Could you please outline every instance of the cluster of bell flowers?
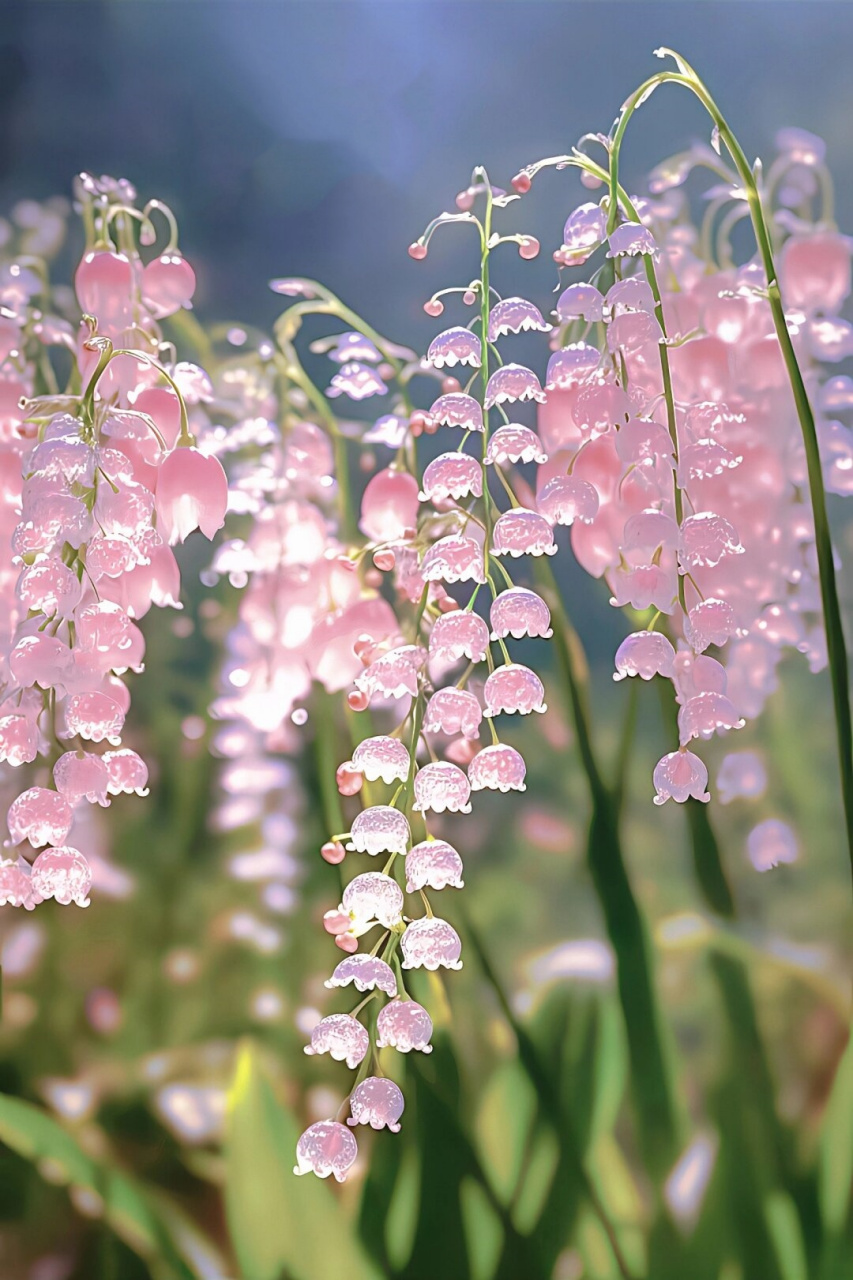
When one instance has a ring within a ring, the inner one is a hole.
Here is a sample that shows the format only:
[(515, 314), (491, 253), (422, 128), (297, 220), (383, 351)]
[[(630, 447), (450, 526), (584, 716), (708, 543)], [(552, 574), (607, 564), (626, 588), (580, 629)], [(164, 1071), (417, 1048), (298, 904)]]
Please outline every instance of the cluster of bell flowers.
[[(171, 547), (197, 528), (211, 538), (224, 521), (227, 488), (220, 462), (196, 449), (189, 416), (202, 411), (210, 384), (200, 367), (175, 362), (158, 322), (190, 302), (196, 281), (192, 270), (177, 250), (175, 220), (157, 201), (140, 210), (130, 183), (81, 174), (75, 194), (89, 240), (74, 277), (80, 324), (49, 314), (53, 299), (45, 273), (14, 261), (7, 270), (2, 306), (2, 535), (5, 547), (1, 582), (6, 616), (0, 665), (0, 763), (22, 772), (27, 782), (8, 808), (6, 846), (16, 854), (0, 864), (0, 900), (30, 909), (47, 899), (87, 906), (92, 875), (85, 852), (66, 843), (78, 805), (110, 805), (112, 795), (147, 792), (148, 766), (121, 741), (130, 700), (125, 673), (142, 671), (145, 645), (138, 622), (153, 604), (179, 606), (180, 572)], [(171, 232), (168, 247), (144, 263), (139, 249), (155, 245), (154, 210), (166, 216)], [(73, 362), (67, 390), (60, 394), (49, 348), (64, 347)]]
[[(403, 704), (396, 728), (361, 741), (336, 776), (344, 796), (371, 790), (349, 833), (329, 841), (323, 856), (340, 863), (348, 852), (388, 857), (383, 871), (359, 874), (325, 925), (346, 955), (330, 982), (370, 993), (351, 1014), (334, 1014), (319, 1023), (307, 1052), (327, 1052), (360, 1072), (338, 1118), (313, 1125), (299, 1142), (297, 1171), (344, 1177), (356, 1158), (356, 1142), (342, 1123), (397, 1126), (403, 1106), (398, 1087), (368, 1072), (388, 1039), (380, 1027), (375, 1045), (357, 1015), (380, 991), (388, 999), (379, 1017), (426, 1016), (404, 991), (403, 969), (458, 966), (461, 946), (452, 924), (434, 914), (427, 893), (462, 885), (462, 861), (455, 847), (429, 833), (432, 814), (467, 813), (477, 789), (524, 790), (525, 765), (518, 751), (497, 739), (494, 716), (545, 710), (543, 684), (535, 671), (511, 660), (504, 641), (552, 634), (548, 604), (536, 593), (513, 582), (506, 567), (518, 558), (555, 555), (559, 526), (568, 527), (573, 555), (592, 576), (606, 579), (613, 604), (649, 618), (618, 647), (614, 679), (661, 676), (673, 682), (680, 743), (654, 769), (655, 802), (709, 800), (707, 767), (692, 747), (758, 716), (777, 683), (777, 669), (786, 648), (804, 653), (813, 672), (827, 664), (806, 464), (788, 377), (772, 324), (765, 279), (754, 261), (736, 266), (720, 234), (721, 263), (712, 258), (678, 187), (712, 153), (700, 147), (655, 172), (650, 197), (634, 200), (609, 226), (607, 201), (584, 203), (570, 215), (555, 260), (561, 269), (583, 266), (598, 252), (602, 263), (591, 279), (562, 285), (551, 320), (527, 298), (500, 298), (488, 283), (488, 255), (507, 239), (528, 259), (539, 249), (532, 237), (492, 235), (490, 213), (512, 201), (479, 173), (457, 200), (459, 213), (441, 215), (408, 252), (423, 261), (435, 229), (453, 222), (478, 224), (485, 266), (479, 281), (431, 297), (424, 309), (437, 318), (449, 293), (479, 309), (472, 323), (442, 330), (429, 347), (424, 366), (446, 375), (441, 395), (401, 427), (395, 461), (369, 481), (360, 520), (377, 568), (393, 575), (397, 596), (416, 608), (414, 627), (400, 644), (361, 635), (353, 648), (365, 667), (348, 699), (351, 709)], [(775, 196), (782, 296), (819, 423), (826, 488), (841, 495), (851, 491), (853, 383), (830, 368), (853, 352), (853, 328), (837, 314), (850, 291), (850, 242), (811, 211), (815, 196), (828, 188), (820, 140), (786, 130), (768, 185)], [(750, 859), (759, 870), (797, 855), (789, 828), (771, 819), (750, 833)], [(544, 375), (500, 357), (497, 341), (523, 331), (548, 334), (551, 352)], [(724, 762), (725, 800), (754, 793), (752, 752), (732, 752)], [(447, 430), (462, 438), (458, 446), (433, 456), (419, 477), (412, 440)], [(383, 394), (374, 374), (362, 365), (336, 380), (333, 394)], [(746, 211), (733, 181), (716, 189), (717, 211), (731, 198), (737, 210), (724, 231)], [(510, 420), (508, 410), (535, 405), (536, 426)], [(403, 890), (422, 897), (427, 915), (410, 916)], [(366, 958), (358, 948), (372, 928), (381, 935)], [(491, 595), (487, 617), (474, 607), (485, 586)], [(528, 190), (535, 166), (515, 180), (518, 193)], [(482, 195), (488, 207), (482, 223), (470, 211)], [(536, 465), (533, 488), (514, 468)], [(395, 789), (385, 803), (374, 803), (377, 785)], [(469, 665), (454, 684), (446, 676), (464, 659)], [(494, 740), (483, 748), (479, 739), (484, 719)], [(465, 583), (472, 588), (467, 603), (455, 597)], [(483, 662), (488, 674), (480, 687), (474, 672)]]
[[(447, 815), (468, 815), (478, 791), (524, 792), (526, 768), (521, 752), (498, 736), (496, 717), (545, 712), (545, 689), (535, 670), (511, 658), (507, 641), (552, 636), (550, 610), (542, 597), (510, 576), (517, 561), (556, 552), (551, 523), (509, 494), (505, 470), (515, 463), (546, 460), (536, 431), (509, 419), (506, 406), (543, 402), (546, 394), (531, 369), (503, 361), (496, 344), (521, 332), (550, 330), (538, 309), (520, 298), (500, 298), (489, 285), (486, 267), (478, 280), (457, 291), (466, 305), (478, 303), (475, 326), (444, 329), (435, 337), (417, 371), (440, 379), (441, 391), (426, 411), (411, 410), (399, 420), (394, 461), (371, 476), (362, 496), (359, 528), (366, 541), (360, 554), (388, 579), (400, 619), (396, 633), (379, 642), (366, 633), (357, 637), (353, 649), (362, 667), (347, 698), (351, 712), (371, 712), (375, 723), (337, 770), (338, 790), (363, 802), (348, 832), (335, 834), (321, 850), (328, 861), (339, 865), (351, 854), (383, 859), (382, 870), (360, 871), (347, 883), (339, 906), (325, 913), (324, 926), (344, 955), (326, 985), (335, 989), (353, 984), (363, 998), (349, 1013), (331, 1013), (315, 1026), (306, 1053), (328, 1053), (358, 1073), (337, 1117), (312, 1124), (298, 1141), (296, 1172), (344, 1178), (358, 1156), (352, 1128), (363, 1124), (398, 1131), (405, 1102), (400, 1087), (383, 1073), (381, 1049), (430, 1051), (431, 1015), (406, 989), (408, 971), (460, 969), (462, 944), (454, 925), (434, 910), (433, 894), (463, 887), (463, 860), (455, 844), (434, 832)], [(435, 227), (455, 221), (475, 223), (487, 256), (501, 241), (511, 241), (527, 259), (539, 249), (531, 236), (490, 237), (491, 212), (513, 201), (476, 171), (470, 188), (456, 199), (462, 213), (440, 217), (408, 252), (422, 261)], [(419, 468), (415, 441), (433, 435), (445, 449)], [(363, 393), (369, 370), (355, 370), (350, 392)], [(425, 303), (426, 314), (438, 317), (445, 310), (441, 294)], [(485, 206), (481, 221), (470, 212), (478, 198)]]
[[(680, 187), (696, 165), (712, 166), (718, 179), (723, 165), (710, 148), (697, 147), (654, 171), (649, 197), (631, 200), (633, 219), (621, 208), (619, 224), (608, 229), (607, 201), (583, 203), (569, 215), (555, 260), (561, 268), (600, 262), (591, 276), (561, 289), (538, 427), (547, 458), (538, 468), (536, 510), (571, 527), (571, 549), (584, 570), (609, 584), (612, 604), (649, 617), (616, 651), (614, 679), (662, 677), (672, 681), (678, 708), (679, 746), (660, 760), (654, 770), (655, 802), (709, 800), (707, 767), (692, 747), (756, 718), (778, 683), (777, 669), (786, 649), (804, 653), (815, 673), (826, 665), (813, 520), (809, 501), (805, 456), (787, 372), (773, 326), (764, 274), (755, 261), (735, 265), (724, 232), (747, 211), (733, 178), (707, 193), (722, 221), (715, 260), (707, 227), (697, 231)], [(788, 129), (779, 136), (780, 154), (768, 173), (782, 297), (818, 425), (826, 490), (843, 496), (853, 491), (853, 382), (832, 368), (853, 353), (853, 328), (839, 313), (851, 287), (851, 242), (813, 209), (814, 198), (828, 186), (821, 140)], [(528, 190), (535, 165), (516, 179), (518, 190)]]

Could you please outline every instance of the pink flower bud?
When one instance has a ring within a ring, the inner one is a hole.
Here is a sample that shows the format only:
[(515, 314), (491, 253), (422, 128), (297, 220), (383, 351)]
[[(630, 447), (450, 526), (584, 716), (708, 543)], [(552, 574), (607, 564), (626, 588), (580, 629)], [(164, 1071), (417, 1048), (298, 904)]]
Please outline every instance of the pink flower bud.
[(428, 250), (426, 245), (417, 240), (408, 246), (408, 255), (415, 260), (420, 261), (426, 258)]
[(333, 865), (337, 865), (343, 861), (346, 855), (343, 844), (338, 841), (327, 841), (321, 848), (320, 853), (324, 860)]
[(363, 775), (353, 764), (351, 760), (341, 764), (336, 771), (336, 784), (340, 794), (346, 796), (353, 796), (361, 790), (363, 783)]
[(352, 923), (349, 914), (338, 910), (330, 910), (325, 913), (323, 917), (323, 926), (326, 932), (334, 936), (346, 933), (350, 931)]
[(196, 286), (196, 278), (192, 266), (177, 252), (171, 252), (154, 259), (145, 266), (141, 275), (141, 291), (143, 300), (158, 320), (171, 315), (191, 302)]

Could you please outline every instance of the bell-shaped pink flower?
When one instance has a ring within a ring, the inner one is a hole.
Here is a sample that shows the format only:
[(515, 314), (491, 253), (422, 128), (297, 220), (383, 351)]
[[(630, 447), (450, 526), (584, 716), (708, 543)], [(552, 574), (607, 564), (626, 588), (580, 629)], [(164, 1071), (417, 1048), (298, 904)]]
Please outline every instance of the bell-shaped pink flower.
[(535, 373), (525, 366), (509, 363), (496, 370), (488, 380), (484, 401), (486, 410), (501, 404), (530, 401), (544, 403), (547, 398)]
[(470, 797), (470, 785), (466, 774), (456, 765), (446, 761), (440, 761), (422, 766), (414, 777), (414, 810), (420, 812), (456, 812), (467, 813), (471, 812)]
[(347, 1014), (334, 1014), (324, 1018), (312, 1029), (310, 1045), (305, 1047), (304, 1051), (308, 1056), (327, 1053), (336, 1061), (345, 1061), (349, 1068), (354, 1069), (365, 1057), (369, 1048), (369, 1036), (364, 1026), (356, 1019)]
[(449, 535), (437, 540), (425, 553), (421, 562), (420, 571), (425, 582), (444, 582), (448, 583), (472, 581), (485, 584), (486, 579), (483, 562), (483, 550), (475, 539), (460, 535)]
[(28, 687), (37, 684), (45, 690), (62, 685), (70, 670), (71, 654), (68, 646), (54, 636), (41, 633), (25, 636), (16, 643), (9, 656), (9, 667), (18, 685)]
[(545, 601), (533, 591), (522, 587), (513, 587), (502, 592), (494, 599), (490, 612), (493, 640), (502, 639), (509, 635), (518, 640), (526, 636), (548, 638), (554, 634), (550, 624), (550, 611)]
[(381, 354), (373, 342), (361, 333), (355, 332), (348, 332), (333, 338), (334, 345), (328, 352), (329, 358), (339, 364), (345, 364), (351, 361), (364, 361), (368, 363), (379, 363), (382, 359)]
[(681, 488), (690, 488), (695, 481), (716, 477), (736, 468), (743, 462), (743, 454), (736, 454), (714, 439), (703, 439), (685, 445), (680, 449), (678, 468), (678, 481)]
[(684, 621), (684, 636), (696, 652), (701, 652), (711, 645), (721, 646), (736, 632), (736, 622), (733, 608), (728, 602), (714, 597), (708, 597), (690, 609)]
[(686, 518), (682, 524), (679, 551), (679, 562), (684, 572), (701, 567), (714, 567), (724, 556), (744, 554), (744, 549), (733, 526), (725, 517), (705, 511)]
[(536, 502), (537, 510), (551, 525), (572, 526), (576, 520), (586, 524), (592, 523), (599, 510), (600, 501), (598, 493), (594, 486), (582, 478), (568, 474), (553, 476), (538, 492)]
[(790, 236), (786, 241), (779, 256), (779, 276), (783, 297), (787, 307), (809, 314), (818, 311), (832, 315), (839, 311), (851, 288), (851, 251), (847, 238), (835, 232), (826, 231)]
[(537, 674), (523, 664), (514, 663), (498, 668), (489, 675), (484, 685), (485, 717), (491, 717), (504, 713), (509, 714), (518, 713), (524, 715), (534, 712), (542, 713), (547, 709), (544, 700), (544, 687)]
[(769, 819), (760, 823), (751, 830), (747, 838), (747, 850), (750, 861), (755, 869), (760, 872), (765, 872), (779, 865), (792, 863), (797, 860), (799, 851), (796, 836), (790, 827), (783, 822), (775, 819)]
[(420, 1051), (426, 1053), (432, 1052), (432, 1047), (429, 1042), (432, 1035), (432, 1022), (427, 1011), (417, 1002), (407, 999), (396, 999), (385, 1005), (378, 1014), (376, 1029), (376, 1048), (393, 1047), (400, 1052)]
[(663, 335), (656, 317), (643, 311), (625, 313), (613, 319), (607, 329), (607, 348), (613, 354), (621, 353), (626, 356), (640, 350), (648, 344), (662, 342)]
[(580, 342), (570, 344), (553, 353), (549, 359), (546, 375), (546, 390), (574, 389), (592, 377), (598, 369), (601, 361), (601, 356), (597, 349), (589, 344)]
[(626, 468), (637, 467), (652, 469), (661, 461), (673, 469), (675, 465), (672, 440), (666, 427), (659, 423), (643, 418), (631, 418), (625, 425), (620, 427), (616, 437), (616, 451), (620, 460)]
[(418, 513), (418, 485), (414, 477), (407, 472), (390, 467), (375, 474), (367, 484), (362, 498), (360, 528), (367, 538), (382, 543), (401, 540), (408, 529), (415, 527)]
[(137, 671), (141, 669), (145, 646), (142, 634), (123, 609), (115, 603), (107, 601), (98, 601), (76, 611), (75, 619), (80, 647), (84, 650), (95, 653), (103, 658), (104, 671), (111, 669), (121, 671), (131, 668)]
[(357, 1158), (358, 1152), (356, 1140), (350, 1130), (342, 1124), (329, 1120), (314, 1123), (299, 1138), (296, 1150), (297, 1163), (293, 1171), (298, 1176), (312, 1172), (322, 1179), (332, 1174), (338, 1182), (345, 1182), (347, 1174)]
[(485, 747), (474, 758), (468, 768), (468, 775), (472, 791), (487, 789), (500, 791), (505, 793), (511, 790), (526, 791), (525, 779), (526, 768), (523, 758), (516, 749), (506, 744), (501, 743)]
[(688, 649), (680, 649), (674, 658), (672, 678), (675, 685), (678, 703), (684, 703), (701, 693), (712, 693), (725, 694), (727, 686), (727, 674), (725, 668), (716, 660), (706, 655), (699, 655)]
[(404, 782), (408, 779), (410, 769), (410, 757), (406, 745), (398, 739), (383, 735), (366, 738), (356, 747), (353, 753), (352, 763), (364, 776), (369, 782), (382, 781), (388, 785), (397, 780)]
[(675, 550), (679, 539), (679, 526), (671, 516), (658, 509), (645, 509), (630, 516), (624, 526), (621, 547), (627, 553), (633, 551), (643, 551), (649, 553), (649, 558), (660, 549)]
[(577, 207), (570, 215), (564, 226), (563, 241), (560, 260), (563, 265), (570, 266), (582, 265), (602, 242), (606, 236), (606, 217), (599, 205), (589, 202)]
[(402, 936), (400, 944), (403, 957), (402, 968), (407, 969), (424, 968), (433, 971), (439, 968), (461, 969), (461, 940), (456, 932), (448, 922), (437, 917), (423, 917), (410, 923)]
[(594, 440), (617, 429), (623, 429), (631, 414), (631, 402), (624, 390), (616, 383), (596, 378), (589, 381), (577, 391), (572, 412), (574, 421), (586, 440)]
[(407, 892), (412, 893), (425, 888), (440, 890), (446, 887), (462, 888), (464, 884), (462, 878), (463, 864), (460, 856), (455, 848), (444, 840), (430, 839), (415, 845), (406, 856), (405, 866), (407, 885)]
[(133, 794), (142, 797), (149, 795), (148, 780), (148, 768), (144, 760), (134, 751), (127, 747), (116, 750), (104, 752), (101, 759), (109, 774), (107, 789), (110, 795)]
[(520, 507), (505, 511), (496, 521), (492, 533), (492, 554), (497, 555), (509, 555), (514, 558), (527, 554), (534, 556), (555, 554), (557, 549), (551, 525), (545, 518), (537, 512)]
[(614, 316), (621, 314), (626, 311), (645, 311), (651, 314), (655, 311), (654, 296), (648, 282), (638, 277), (627, 277), (614, 283), (607, 292), (605, 301)]
[(430, 344), (426, 357), (427, 363), (437, 369), (452, 368), (459, 365), (477, 369), (481, 366), (481, 346), (480, 337), (463, 327), (453, 327), (437, 335)]
[(178, 447), (168, 454), (157, 472), (156, 507), (158, 529), (170, 546), (182, 541), (198, 527), (207, 538), (211, 539), (224, 523), (228, 497), (228, 484), (222, 465), (216, 457), (206, 455), (193, 447)]
[(586, 283), (576, 283), (565, 289), (557, 300), (556, 308), (557, 316), (561, 323), (567, 323), (578, 317), (591, 322), (601, 321), (604, 316), (604, 298), (596, 286)]
[(58, 758), (53, 769), (54, 782), (57, 789), (72, 807), (84, 799), (107, 808), (110, 803), (108, 796), (111, 779), (109, 769), (103, 758), (91, 753), (73, 752), (66, 752)]
[(334, 374), (326, 394), (330, 398), (344, 396), (357, 402), (379, 395), (387, 394), (388, 388), (375, 369), (359, 361), (352, 361), (341, 365), (338, 372)]
[(508, 297), (497, 302), (490, 312), (488, 329), (490, 342), (495, 343), (500, 337), (527, 331), (550, 332), (551, 326), (544, 319), (539, 309), (532, 303), (520, 297)]
[(407, 645), (390, 650), (374, 660), (355, 681), (356, 687), (371, 697), (400, 698), (405, 696), (416, 697), (418, 690), (418, 677), (426, 658), (425, 652), (417, 646)]
[(642, 679), (648, 681), (658, 674), (671, 679), (673, 674), (675, 658), (675, 651), (669, 640), (659, 632), (639, 631), (630, 635), (620, 644), (615, 656), (616, 671), (613, 677), (615, 681), (639, 675)]
[(728, 753), (721, 762), (716, 779), (717, 790), (721, 804), (728, 804), (738, 798), (757, 798), (764, 794), (767, 784), (767, 773), (761, 758), (754, 750)]
[(643, 611), (653, 606), (664, 614), (673, 612), (676, 593), (676, 576), (673, 568), (660, 563), (643, 563), (632, 565), (624, 562), (609, 573), (608, 581), (613, 593), (610, 603), (620, 608), (628, 604), (639, 611)]
[(423, 726), (424, 733), (442, 733), (450, 735), (461, 733), (466, 738), (474, 739), (478, 737), (482, 715), (482, 710), (476, 696), (469, 691), (452, 686), (435, 691), (427, 705)]
[(0, 905), (9, 905), (15, 907), (22, 907), (26, 910), (31, 911), (44, 900), (33, 888), (30, 868), (25, 868), (26, 864), (17, 863), (10, 860), (1, 860), (0, 865)]
[(392, 970), (389, 965), (378, 957), (361, 953), (349, 956), (337, 964), (331, 978), (324, 983), (327, 988), (346, 987), (352, 982), (356, 989), (362, 992), (377, 989), (383, 991), (390, 997), (397, 996), (397, 984)]
[(350, 1097), (351, 1117), (346, 1121), (349, 1126), (367, 1124), (377, 1130), (387, 1127), (393, 1133), (399, 1132), (401, 1127), (399, 1121), (404, 1109), (404, 1098), (400, 1089), (392, 1080), (382, 1077), (369, 1076), (355, 1087)]
[(348, 851), (365, 852), (372, 856), (384, 853), (392, 853), (404, 854), (409, 846), (411, 837), (408, 821), (403, 813), (389, 805), (379, 805), (367, 808), (361, 811), (354, 820), (351, 831), (351, 840), (346, 847)]
[(74, 435), (47, 438), (33, 448), (22, 460), (23, 475), (57, 478), (66, 484), (77, 484), (87, 488), (94, 485), (95, 453), (91, 446), (74, 431)]
[(457, 661), (464, 656), (473, 662), (482, 662), (485, 658), (489, 642), (489, 628), (483, 618), (471, 610), (455, 610), (439, 616), (434, 623), (429, 639), (429, 652), (432, 659), (449, 663)]
[(665, 755), (655, 767), (653, 778), (656, 794), (653, 801), (657, 805), (662, 805), (670, 798), (682, 804), (691, 797), (703, 802), (710, 801), (710, 795), (706, 790), (708, 779), (708, 771), (702, 760), (690, 751), (681, 750)]
[[(79, 602), (82, 594), (82, 585), (76, 574), (55, 556), (48, 556), (41, 559), (23, 569), (16, 588), (18, 598), (27, 610), (39, 610), (49, 617), (55, 614), (66, 619)], [(87, 554), (87, 567), (89, 559)]]
[(173, 314), (190, 303), (195, 292), (196, 280), (194, 269), (180, 253), (171, 251), (154, 258), (142, 270), (140, 284), (143, 301), (157, 320)]
[(23, 714), (13, 714), (0, 718), (0, 760), (16, 768), (33, 761), (38, 753), (39, 736), (36, 722), (33, 717)]
[(389, 929), (400, 921), (404, 902), (402, 890), (393, 878), (381, 872), (367, 872), (357, 876), (344, 888), (341, 909), (351, 917), (357, 930), (365, 931), (375, 922)]
[(547, 454), (543, 449), (541, 441), (537, 434), (529, 428), (520, 424), (510, 423), (496, 429), (489, 438), (486, 455), (486, 463), (500, 465), (508, 463), (525, 463), (534, 461), (540, 464), (547, 462)]
[(609, 247), (606, 256), (612, 258), (626, 255), (633, 256), (640, 254), (656, 254), (657, 246), (651, 232), (640, 223), (624, 222), (611, 233), (608, 238)]
[(76, 904), (82, 907), (89, 906), (88, 894), (92, 881), (91, 870), (85, 857), (77, 850), (69, 846), (44, 849), (36, 858), (32, 867), (32, 889), (43, 901), (52, 898), (62, 905)]
[(118, 702), (103, 692), (96, 691), (75, 694), (68, 698), (64, 706), (65, 729), (58, 735), (64, 739), (77, 735), (87, 741), (100, 742), (105, 740), (117, 747), (120, 743), (125, 714)]
[(423, 479), (423, 488), (419, 496), (422, 501), (441, 502), (449, 498), (457, 500), (470, 496), (478, 497), (482, 496), (483, 488), (481, 463), (473, 457), (463, 453), (453, 452), (442, 454), (430, 462), (425, 469)]
[(733, 704), (727, 696), (717, 692), (702, 692), (686, 701), (680, 709), (678, 716), (680, 739), (682, 746), (697, 737), (709, 739), (716, 733), (742, 728), (746, 722), (739, 717)]
[(432, 405), (429, 411), (429, 416), (438, 426), (442, 425), (461, 428), (466, 431), (484, 432), (484, 423), (482, 409), (478, 401), (465, 393), (457, 392), (450, 392), (439, 397)]
[(35, 786), (26, 790), (13, 801), (8, 812), (7, 821), (12, 845), (28, 840), (34, 849), (47, 844), (60, 846), (66, 840), (73, 818), (73, 811), (66, 799), (57, 791)]

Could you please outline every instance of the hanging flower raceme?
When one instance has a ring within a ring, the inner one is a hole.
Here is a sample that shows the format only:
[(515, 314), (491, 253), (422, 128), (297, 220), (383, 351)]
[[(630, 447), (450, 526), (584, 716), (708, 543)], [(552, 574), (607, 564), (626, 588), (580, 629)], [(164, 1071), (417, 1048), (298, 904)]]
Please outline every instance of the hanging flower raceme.
[[(458, 969), (462, 964), (462, 942), (451, 921), (436, 914), (430, 896), (463, 888), (463, 861), (455, 844), (433, 834), (434, 821), (464, 822), (476, 792), (524, 790), (525, 764), (519, 751), (499, 739), (498, 725), (504, 715), (545, 711), (543, 682), (531, 667), (514, 662), (505, 641), (552, 635), (549, 606), (531, 587), (516, 585), (503, 561), (555, 553), (553, 520), (521, 503), (512, 491), (512, 468), (548, 462), (548, 454), (533, 426), (507, 420), (503, 405), (542, 404), (547, 396), (534, 370), (495, 360), (495, 343), (519, 333), (551, 331), (538, 308), (521, 298), (499, 299), (484, 275), (469, 288), (443, 291), (425, 304), (428, 315), (442, 315), (447, 295), (459, 292), (465, 305), (480, 302), (474, 324), (446, 328), (431, 342), (424, 362), (400, 363), (398, 350), (371, 334), (384, 356), (383, 375), (395, 403), (394, 465), (376, 472), (364, 489), (358, 526), (367, 543), (345, 549), (363, 593), (382, 580), (395, 588), (394, 614), (385, 634), (348, 632), (345, 637), (354, 666), (347, 701), (352, 712), (370, 708), (374, 729), (348, 746), (335, 778), (344, 804), (349, 830), (332, 834), (322, 853), (332, 863), (356, 864), (338, 907), (325, 912), (323, 927), (345, 954), (326, 985), (335, 990), (353, 985), (362, 997), (349, 1014), (331, 1014), (315, 1027), (307, 1052), (329, 1052), (358, 1071), (348, 1097), (318, 1137), (337, 1150), (337, 1124), (398, 1130), (404, 1096), (384, 1075), (382, 1050), (430, 1052), (432, 1025), (428, 1012), (411, 997), (407, 984), (416, 970)], [(478, 218), (469, 210), (437, 220), (409, 254), (423, 260), (434, 229), (454, 220), (474, 225), (488, 254), (501, 240), (515, 244), (522, 257), (534, 256), (532, 236), (492, 237), (492, 215), (508, 201), (477, 172), (472, 188), (485, 207)], [(424, 374), (445, 379), (425, 414), (408, 404), (408, 378)], [(315, 1152), (315, 1125), (300, 1139), (299, 1169), (313, 1167), (324, 1177), (331, 1164)], [(419, 436), (441, 433), (442, 449), (420, 469), (416, 455)], [(579, 490), (578, 502), (584, 516), (591, 510), (591, 497)], [(363, 870), (365, 857), (376, 862), (380, 870)], [(445, 375), (470, 377), (464, 387)], [(339, 305), (324, 293), (325, 307)]]
[[(555, 260), (560, 267), (588, 265), (590, 280), (570, 283), (557, 299), (545, 387), (548, 400), (538, 408), (538, 430), (549, 458), (539, 464), (535, 509), (551, 526), (569, 525), (572, 549), (583, 569), (607, 581), (613, 605), (647, 615), (617, 651), (615, 675), (672, 680), (679, 709), (680, 751), (665, 756), (655, 769), (656, 800), (706, 798), (707, 770), (686, 746), (737, 729), (758, 715), (777, 682), (776, 669), (786, 648), (805, 652), (813, 670), (826, 665), (815, 540), (802, 439), (759, 259), (736, 265), (727, 241), (726, 182), (736, 213), (743, 193), (733, 172), (714, 191), (721, 236), (693, 233), (688, 202), (678, 188), (703, 152), (698, 150), (655, 172), (652, 198), (586, 201), (570, 213)], [(846, 494), (853, 449), (852, 402), (845, 380), (827, 376), (847, 351), (845, 322), (837, 316), (851, 289), (850, 242), (828, 227), (820, 208), (795, 218), (784, 201), (785, 175), (798, 167), (783, 138), (766, 204), (779, 240), (779, 283), (788, 323), (816, 414), (826, 489)], [(725, 669), (723, 681), (686, 691), (679, 675), (681, 655), (701, 655), (714, 646)], [(606, 173), (580, 152), (543, 163), (578, 167), (593, 185)], [(503, 539), (503, 516), (495, 529), (497, 550), (517, 554), (523, 538)], [(514, 180), (517, 192), (526, 193), (541, 165), (532, 165)]]
[[(27, 291), (20, 292), (14, 316), (18, 332), (3, 369), (4, 376), (15, 370), (22, 407), (2, 423), (6, 507), (2, 524), (9, 570), (1, 576), (8, 593), (0, 684), (0, 761), (24, 772), (24, 787), (9, 808), (7, 848), (15, 850), (14, 874), (7, 873), (5, 902), (30, 908), (47, 899), (86, 906), (92, 878), (85, 851), (67, 844), (76, 808), (125, 793), (147, 794), (147, 768), (136, 752), (121, 746), (130, 700), (126, 674), (143, 670), (145, 642), (138, 622), (153, 604), (177, 606), (181, 578), (170, 546), (198, 527), (211, 538), (223, 524), (227, 493), (222, 465), (196, 448), (191, 426), (207, 421), (198, 390), (206, 376), (194, 365), (165, 362), (158, 320), (190, 302), (195, 276), (177, 250), (174, 219), (157, 201), (139, 211), (131, 185), (81, 174), (76, 188), (92, 238), (75, 273), (75, 288), (83, 316), (77, 336), (64, 321), (44, 326), (42, 284), (36, 310)], [(74, 351), (83, 391), (64, 395), (38, 394), (44, 347), (53, 341)], [(172, 232), (167, 249), (144, 265), (133, 228), (142, 226), (139, 243), (152, 246), (157, 236), (151, 220), (155, 208), (165, 212)], [(28, 768), (41, 758), (53, 759), (52, 786), (27, 785)], [(13, 458), (20, 480), (13, 480)]]

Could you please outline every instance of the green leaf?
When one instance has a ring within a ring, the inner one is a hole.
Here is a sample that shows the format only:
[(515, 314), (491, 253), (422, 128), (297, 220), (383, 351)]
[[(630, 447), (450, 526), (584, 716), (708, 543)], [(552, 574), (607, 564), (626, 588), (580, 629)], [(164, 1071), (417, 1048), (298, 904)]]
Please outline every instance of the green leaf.
[(377, 1275), (364, 1256), (342, 1206), (324, 1182), (311, 1176), (297, 1178), (291, 1173), (299, 1128), (294, 1118), (279, 1102), (251, 1044), (242, 1045), (229, 1100), (226, 1142), (226, 1213), (242, 1280), (316, 1280), (322, 1276), (346, 1275), (349, 1280), (377, 1280)]
[(807, 1280), (808, 1270), (802, 1233), (796, 1208), (790, 1196), (783, 1192), (777, 1191), (770, 1194), (765, 1200), (764, 1213), (770, 1236), (774, 1244), (780, 1271), (785, 1280)]
[[(201, 1275), (207, 1280), (225, 1280), (227, 1269), (217, 1250), (198, 1227), (171, 1205), (163, 1205), (157, 1193), (146, 1190), (131, 1177), (105, 1162), (95, 1160), (82, 1150), (75, 1138), (50, 1116), (35, 1105), (18, 1098), (0, 1095), (0, 1140), (17, 1153), (32, 1162), (47, 1181), (86, 1192), (103, 1202), (103, 1218), (120, 1239), (162, 1276), (175, 1280), (192, 1280)], [(198, 1261), (204, 1256), (206, 1270), (198, 1269)]]
[(853, 1038), (851, 1038), (839, 1065), (823, 1119), (820, 1138), (820, 1167), (819, 1198), (822, 1217), (828, 1234), (839, 1235), (843, 1232), (850, 1209), (851, 1187), (853, 1180)]

